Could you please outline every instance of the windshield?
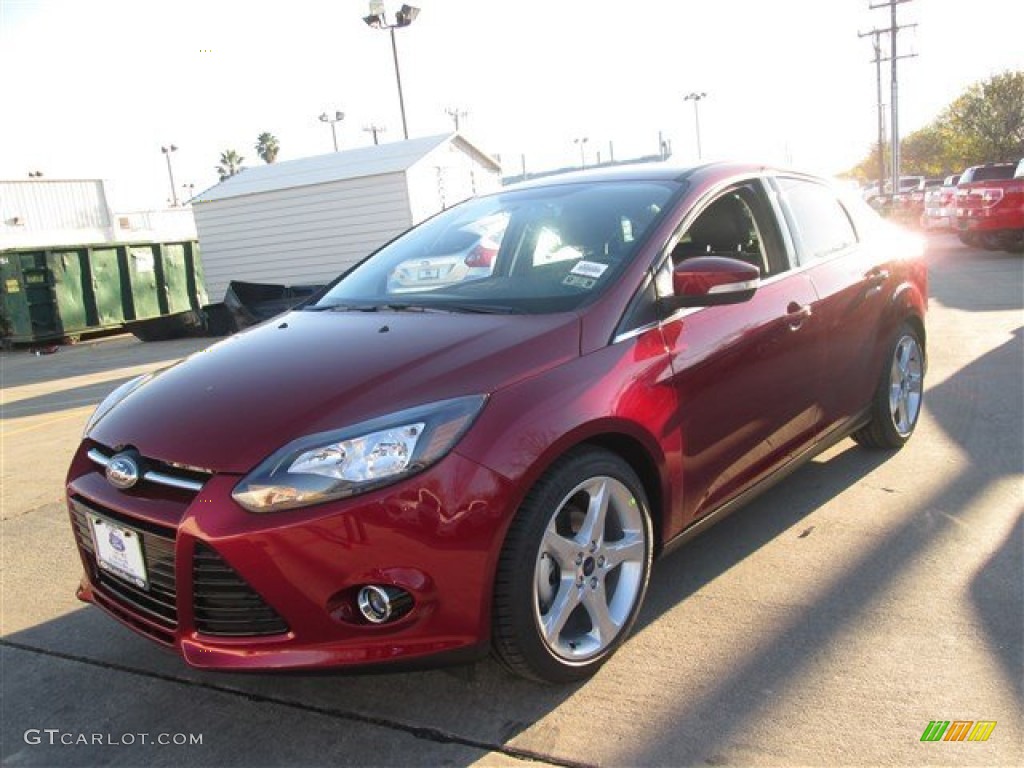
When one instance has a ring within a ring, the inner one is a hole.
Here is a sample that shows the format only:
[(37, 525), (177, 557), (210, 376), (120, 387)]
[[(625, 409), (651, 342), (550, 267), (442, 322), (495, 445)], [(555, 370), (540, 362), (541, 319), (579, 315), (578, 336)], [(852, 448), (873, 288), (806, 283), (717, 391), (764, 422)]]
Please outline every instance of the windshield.
[(604, 290), (632, 258), (639, 243), (680, 186), (674, 182), (636, 181), (602, 181), (559, 185), (501, 193), (469, 201), (444, 212), (404, 234), (348, 273), (309, 309), (421, 308), (455, 311), (510, 312), (535, 314), (573, 310)]

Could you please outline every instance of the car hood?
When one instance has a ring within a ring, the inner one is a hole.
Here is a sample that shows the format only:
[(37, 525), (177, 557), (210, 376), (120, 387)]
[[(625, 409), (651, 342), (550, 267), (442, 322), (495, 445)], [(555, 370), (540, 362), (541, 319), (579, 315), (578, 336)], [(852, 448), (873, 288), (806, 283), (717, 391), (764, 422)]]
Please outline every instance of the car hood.
[(151, 458), (222, 472), (245, 473), (287, 442), (304, 435), (344, 427), (409, 407), (463, 395), (489, 393), (578, 356), (580, 339), (579, 318), (575, 315), (521, 316), (419, 312), (329, 312), (296, 311), (223, 341), (155, 375), (132, 392), (94, 425), (87, 437), (111, 448), (133, 447)]

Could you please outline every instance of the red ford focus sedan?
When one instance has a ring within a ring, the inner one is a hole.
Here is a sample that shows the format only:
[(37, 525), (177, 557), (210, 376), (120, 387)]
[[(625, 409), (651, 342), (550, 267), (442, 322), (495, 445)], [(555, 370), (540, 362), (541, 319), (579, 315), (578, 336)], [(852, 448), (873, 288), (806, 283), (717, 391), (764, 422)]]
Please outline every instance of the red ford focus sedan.
[[(179, 652), (192, 666), (214, 669), (304, 669), (467, 659), (491, 650), (510, 670), (542, 681), (565, 682), (590, 676), (624, 642), (643, 602), (652, 560), (732, 511), (823, 449), (848, 436), (871, 448), (897, 449), (910, 438), (921, 412), (925, 358), (926, 271), (918, 241), (891, 229), (866, 207), (818, 178), (756, 166), (713, 164), (685, 170), (656, 166), (570, 175), (516, 187), (451, 208), (381, 248), (301, 307), (116, 390), (95, 410), (70, 469), (66, 487), (71, 520), (85, 572), (78, 595), (136, 631)], [(484, 267), (395, 282), (395, 275), (477, 236), (494, 252)]]

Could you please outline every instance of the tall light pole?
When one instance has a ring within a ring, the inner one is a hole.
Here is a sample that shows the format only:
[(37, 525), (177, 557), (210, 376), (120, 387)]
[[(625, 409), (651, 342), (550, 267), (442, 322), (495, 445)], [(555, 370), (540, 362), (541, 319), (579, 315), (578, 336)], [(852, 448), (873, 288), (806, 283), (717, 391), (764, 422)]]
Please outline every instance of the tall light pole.
[(573, 144), (578, 144), (580, 149), (580, 157), (581, 161), (580, 163), (581, 169), (585, 167), (585, 144), (589, 141), (589, 137), (578, 137), (573, 140)]
[(161, 147), (161, 151), (165, 156), (169, 177), (172, 194), (172, 203), (173, 207), (179, 207), (179, 202), (174, 180), (171, 159), (171, 153), (178, 151), (176, 145), (170, 144), (170, 145)]
[(317, 118), (322, 122), (330, 124), (332, 132), (334, 151), (338, 152), (338, 145), (336, 131), (336, 123), (341, 122), (345, 117), (345, 113), (341, 111), (336, 111), (334, 118), (331, 118), (328, 113), (324, 112)]
[(364, 22), (373, 29), (388, 29), (390, 33), (403, 130), (403, 135), (406, 140), (409, 138), (396, 42), (395, 35), (395, 29), (410, 26), (421, 10), (415, 7), (404, 4), (395, 15), (395, 21), (391, 24), (387, 23), (383, 3), (379, 0), (370, 0), (370, 14), (364, 18)]
[(699, 102), (708, 96), (705, 92), (692, 92), (683, 97), (684, 101), (693, 101), (694, 105), (697, 150), (698, 154), (698, 159), (702, 159), (702, 154), (700, 134), (699, 107)]

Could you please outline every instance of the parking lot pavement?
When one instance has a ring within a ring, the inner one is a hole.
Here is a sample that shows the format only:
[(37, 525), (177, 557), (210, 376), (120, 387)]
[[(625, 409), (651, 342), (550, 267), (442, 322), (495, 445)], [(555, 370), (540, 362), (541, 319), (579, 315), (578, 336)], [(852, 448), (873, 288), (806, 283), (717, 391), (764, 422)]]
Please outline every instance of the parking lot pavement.
[[(60, 497), (60, 480), (91, 404), (137, 369), (165, 364), (195, 349), (196, 341), (142, 345), (125, 339), (63, 350), (50, 358), (3, 356), (3, 478), (2, 758), (5, 765), (97, 764), (254, 765), (495, 765), (532, 761), (562, 765), (1024, 764), (1024, 388), (1024, 260), (1017, 256), (964, 249), (949, 235), (930, 239), (932, 305), (928, 331), (930, 357), (925, 411), (915, 439), (897, 455), (870, 453), (844, 441), (711, 531), (656, 564), (644, 610), (632, 639), (591, 682), (569, 687), (541, 687), (513, 678), (489, 661), (451, 670), (369, 675), (222, 675), (197, 672), (72, 597), (80, 567)], [(921, 742), (931, 720), (997, 721), (988, 742)], [(98, 733), (109, 742), (140, 734), (202, 736), (202, 744), (61, 745), (59, 739)], [(49, 744), (45, 729), (57, 729), (57, 743)]]

